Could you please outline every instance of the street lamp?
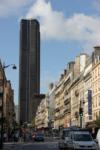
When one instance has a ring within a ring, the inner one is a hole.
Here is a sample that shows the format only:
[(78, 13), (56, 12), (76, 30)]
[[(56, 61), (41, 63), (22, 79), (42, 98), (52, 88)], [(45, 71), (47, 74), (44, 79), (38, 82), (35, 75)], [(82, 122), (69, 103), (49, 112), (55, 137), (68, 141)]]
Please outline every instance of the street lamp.
[(2, 79), (0, 81), (0, 86), (2, 86), (2, 91), (0, 93), (0, 149), (4, 148), (3, 147), (3, 128), (4, 116), (3, 111), (4, 105), (3, 107), (4, 103), (4, 95), (5, 81), (5, 69), (11, 66), (12, 66), (12, 69), (16, 69), (18, 68), (14, 65), (16, 64), (5, 65), (4, 63), (3, 66), (1, 64), (1, 69), (0, 67), (2, 74)]

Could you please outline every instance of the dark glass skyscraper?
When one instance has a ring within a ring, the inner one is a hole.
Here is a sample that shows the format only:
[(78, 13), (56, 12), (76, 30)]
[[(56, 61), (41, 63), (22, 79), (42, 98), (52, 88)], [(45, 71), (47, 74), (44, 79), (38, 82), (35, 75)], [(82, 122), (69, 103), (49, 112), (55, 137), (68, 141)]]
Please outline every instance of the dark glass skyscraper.
[(25, 20), (27, 19), (22, 19), (20, 25), (20, 55), (19, 72), (19, 103), (20, 111), (19, 109), (20, 115), (19, 117), (21, 122), (30, 122), (36, 110), (36, 108), (38, 104), (34, 99), (33, 95), (36, 94), (40, 94), (40, 30), (39, 23), (37, 20), (33, 19)]

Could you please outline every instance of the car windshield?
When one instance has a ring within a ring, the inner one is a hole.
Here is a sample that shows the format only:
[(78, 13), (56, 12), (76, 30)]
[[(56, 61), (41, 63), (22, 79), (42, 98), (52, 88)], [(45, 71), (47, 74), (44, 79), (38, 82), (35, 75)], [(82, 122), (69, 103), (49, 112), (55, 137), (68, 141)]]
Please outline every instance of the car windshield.
[(74, 136), (74, 140), (77, 141), (92, 141), (92, 136), (91, 138), (90, 134), (84, 133), (79, 134), (75, 133)]
[(42, 133), (37, 133), (36, 136), (44, 136), (44, 134)]

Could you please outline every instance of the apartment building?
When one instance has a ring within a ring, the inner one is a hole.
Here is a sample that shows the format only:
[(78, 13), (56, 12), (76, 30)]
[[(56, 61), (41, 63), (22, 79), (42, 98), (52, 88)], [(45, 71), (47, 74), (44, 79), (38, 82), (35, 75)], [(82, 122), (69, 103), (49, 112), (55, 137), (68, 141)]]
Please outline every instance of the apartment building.
[[(84, 127), (89, 125), (90, 124), (92, 125), (97, 118), (100, 114), (100, 47), (96, 46), (95, 48), (94, 46), (94, 52), (93, 50), (92, 55), (88, 56), (87, 54), (83, 53), (79, 55), (75, 58), (75, 61), (72, 61), (67, 64), (67, 68), (65, 69), (63, 74), (60, 75), (60, 78), (56, 84), (54, 84), (54, 87), (50, 89), (47, 95), (47, 101), (48, 107), (44, 108), (48, 113), (48, 123), (50, 123), (50, 121), (53, 121), (53, 127), (58, 130), (63, 127), (67, 127), (75, 125)], [(54, 119), (50, 119), (50, 113), (51, 113), (54, 112), (53, 115)], [(80, 116), (80, 108), (82, 108), (83, 112), (82, 116)], [(40, 118), (42, 118), (42, 122), (45, 115), (42, 112), (42, 117), (40, 114)], [(50, 102), (51, 103), (53, 104), (51, 106)], [(42, 106), (41, 110), (44, 107)], [(49, 127), (52, 125), (48, 124), (50, 125)], [(50, 107), (53, 106), (55, 107)]]
[(100, 116), (100, 47), (99, 46), (95, 46), (97, 47), (94, 47), (94, 51), (92, 57), (93, 61), (92, 64), (93, 62), (92, 73), (92, 87), (93, 93), (92, 91), (92, 96), (93, 108), (92, 106), (93, 112), (93, 120), (96, 120), (97, 117)]
[(70, 87), (72, 82), (73, 76), (73, 71), (75, 62), (70, 62), (67, 64), (67, 68), (65, 72), (67, 73), (65, 73), (64, 88), (64, 127), (69, 127), (71, 124), (71, 88)]
[(59, 129), (64, 126), (64, 74), (61, 74), (60, 78), (57, 84), (56, 83), (55, 92), (55, 114), (54, 123), (54, 127), (55, 129)]
[(84, 82), (84, 99), (83, 103), (84, 109), (83, 108), (84, 113), (83, 120), (84, 118), (83, 122), (84, 120), (84, 126), (85, 126), (89, 123), (93, 121), (92, 112), (92, 57), (90, 56), (87, 61), (86, 66), (84, 72), (84, 76), (83, 74), (84, 78), (83, 76)]
[(8, 80), (7, 79), (5, 73), (4, 69), (3, 71), (2, 63), (0, 61), (0, 82), (1, 80), (0, 84), (1, 82), (0, 86), (0, 90), (1, 94), (2, 92), (4, 93), (2, 99), (3, 97), (3, 113), (5, 122), (4, 123), (4, 128), (8, 129), (9, 127), (12, 128), (13, 126), (13, 121), (15, 118), (13, 117), (15, 117), (14, 113), (15, 115), (14, 106), (14, 90), (12, 89), (11, 82)]
[[(75, 125), (80, 126), (80, 120), (79, 111), (80, 107), (84, 109), (83, 106), (84, 108), (83, 104), (84, 98), (84, 86), (83, 75), (86, 64), (87, 58), (88, 57), (87, 54), (82, 53), (81, 55), (80, 53), (80, 55), (76, 57), (75, 61), (74, 70), (74, 76), (71, 87), (71, 125)], [(82, 118), (83, 120), (83, 117)]]
[(15, 111), (14, 106), (15, 108), (14, 103), (14, 91), (11, 86), (11, 82), (9, 81), (7, 81), (5, 91), (4, 97), (5, 95), (4, 107), (5, 111), (4, 112), (4, 116), (6, 116), (7, 124), (7, 128), (8, 126), (8, 124), (10, 128), (13, 128), (14, 123), (15, 119)]
[(48, 102), (48, 128), (52, 129), (53, 127), (54, 129), (54, 119), (55, 111), (54, 113), (55, 109), (55, 84), (51, 83), (50, 82), (49, 89), (49, 90), (47, 94)]
[(35, 127), (38, 129), (44, 129), (48, 128), (48, 100), (46, 96), (44, 99), (43, 98), (39, 105), (36, 113), (35, 122)]

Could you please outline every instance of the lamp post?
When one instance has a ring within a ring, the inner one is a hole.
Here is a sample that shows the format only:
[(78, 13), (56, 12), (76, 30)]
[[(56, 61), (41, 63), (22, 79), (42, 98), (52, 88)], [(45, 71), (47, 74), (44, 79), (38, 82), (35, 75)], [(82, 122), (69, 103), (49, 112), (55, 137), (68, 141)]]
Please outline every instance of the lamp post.
[(5, 82), (5, 69), (11, 66), (12, 66), (12, 69), (16, 69), (18, 68), (14, 65), (16, 64), (5, 65), (4, 63), (3, 66), (1, 64), (1, 69), (0, 67), (2, 74), (2, 79), (0, 81), (0, 86), (2, 86), (2, 91), (0, 93), (0, 149), (3, 149), (3, 130), (4, 116), (3, 112), (4, 110), (3, 111), (4, 105), (4, 96)]

